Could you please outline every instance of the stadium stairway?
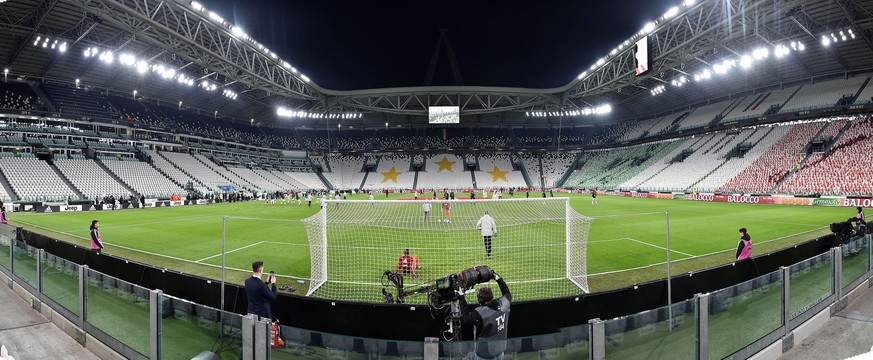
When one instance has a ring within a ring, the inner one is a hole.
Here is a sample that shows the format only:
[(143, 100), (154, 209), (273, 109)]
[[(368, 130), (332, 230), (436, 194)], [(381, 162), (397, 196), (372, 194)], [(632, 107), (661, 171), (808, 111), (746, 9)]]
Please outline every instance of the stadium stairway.
[(850, 105), (855, 103), (863, 92), (866, 87), (869, 86), (871, 79), (869, 76), (863, 83), (858, 90), (854, 95), (852, 98)]
[(45, 160), (49, 166), (63, 181), (69, 188), (73, 190), (76, 195), (81, 199), (87, 199), (87, 197), (75, 186), (73, 184), (55, 165), (52, 160)]
[(542, 158), (542, 154), (538, 154), (537, 156), (539, 165), (539, 174), (538, 178), (540, 179), (539, 183), (542, 188), (545, 188), (545, 181), (543, 172), (544, 166)]
[[(132, 194), (134, 194), (138, 197), (142, 195), (136, 191), (126, 183), (106, 166), (99, 158), (100, 157), (95, 157), (95, 161), (101, 169), (107, 173), (111, 177), (120, 184), (128, 191)], [(63, 176), (56, 167), (52, 163), (52, 168), (61, 175), (63, 179), (74, 189), (77, 189), (71, 186), (72, 185), (67, 178)], [(160, 173), (169, 179), (173, 180), (165, 175), (167, 174)], [(183, 188), (185, 186), (179, 186)]]
[[(783, 178), (776, 182), (773, 188), (769, 190), (769, 193), (774, 193), (778, 190), (782, 183), (794, 175), (797, 171), (797, 167), (792, 167), (789, 171)], [(815, 135), (808, 140), (812, 140), (818, 138), (824, 130), (828, 127), (828, 123), (825, 122), (821, 128), (817, 131)], [(807, 153), (804, 157), (799, 163), (801, 167), (805, 164), (812, 155), (812, 153)], [(838, 138), (837, 136), (834, 140), (835, 143)], [(806, 147), (803, 148), (806, 149)]]
[[(583, 153), (579, 152), (576, 157), (567, 169), (562, 177), (556, 182), (555, 186), (559, 188), (564, 186), (566, 182), (572, 174), (574, 170), (578, 168), (580, 164), (579, 164), (581, 157)], [(541, 165), (542, 167), (542, 162)]]
[[(686, 190), (687, 191), (694, 189), (700, 183), (706, 179), (711, 175), (717, 171), (726, 164), (727, 164), (731, 157), (726, 157), (721, 159), (723, 161), (719, 165), (688, 187)], [(765, 137), (771, 132), (772, 132), (773, 128), (769, 127), (767, 131), (756, 143), (752, 145), (752, 149)], [(759, 127), (754, 130), (746, 139), (751, 138), (759, 131), (764, 129)], [(715, 151), (717, 152), (721, 150), (729, 142), (725, 142)]]
[(39, 98), (50, 112), (57, 112), (57, 108), (54, 104), (40, 87), (33, 83), (27, 82), (32, 90)]
[(335, 188), (328, 180), (323, 174), (322, 171), (316, 171), (315, 173), (317, 176), (325, 186), (326, 189), (331, 190), (335, 189)]
[[(533, 182), (532, 182), (525, 165), (523, 161), (521, 161), (517, 153), (512, 153), (511, 158), (510, 156), (511, 162), (515, 162), (516, 161), (524, 179), (527, 187), (531, 187), (533, 186)], [(513, 159), (514, 156), (514, 161)]]
[(233, 179), (228, 176), (229, 171), (224, 167), (217, 164), (211, 161), (203, 155), (197, 153), (192, 155), (194, 158), (226, 180), (231, 184), (240, 189), (245, 188), (246, 183), (239, 183)]
[(10, 196), (11, 200), (15, 201), (20, 200), (18, 196), (13, 190), (7, 179), (5, 174), (1, 171), (0, 172), (0, 182), (8, 195)]
[[(359, 189), (364, 189), (365, 184), (367, 179), (370, 172), (370, 167), (367, 166), (368, 160), (367, 162), (367, 158), (366, 157), (363, 166), (364, 175), (361, 183), (358, 188)], [(381, 157), (376, 157), (375, 160), (375, 164), (372, 168), (375, 170), (374, 171), (379, 168), (378, 167)]]

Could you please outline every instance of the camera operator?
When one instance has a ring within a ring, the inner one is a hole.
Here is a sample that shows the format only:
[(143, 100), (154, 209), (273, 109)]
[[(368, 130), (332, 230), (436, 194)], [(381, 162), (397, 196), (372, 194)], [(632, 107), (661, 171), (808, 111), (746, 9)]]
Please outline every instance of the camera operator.
[(476, 360), (503, 359), (508, 331), (508, 316), (510, 312), (510, 304), (512, 296), (506, 283), (496, 272), (492, 271), (492, 276), (498, 283), (502, 296), (495, 299), (492, 289), (488, 287), (481, 287), (478, 291), (478, 306), (469, 306), (463, 294), (457, 293), (459, 303), (462, 309), (463, 323), (474, 325), (478, 339), (483, 341), (477, 344), (475, 352), (470, 354), (467, 358)]
[(849, 219), (851, 220), (855, 220), (856, 224), (852, 232), (850, 237), (844, 247), (844, 256), (849, 255), (854, 255), (858, 253), (859, 249), (858, 243), (856, 241), (864, 238), (867, 232), (866, 223), (863, 219), (857, 218), (855, 219)]

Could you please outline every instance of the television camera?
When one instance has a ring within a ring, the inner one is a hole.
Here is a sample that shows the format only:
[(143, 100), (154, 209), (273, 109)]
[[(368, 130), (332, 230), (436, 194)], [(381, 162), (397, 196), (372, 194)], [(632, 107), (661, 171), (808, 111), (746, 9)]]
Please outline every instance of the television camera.
[[(432, 316), (436, 317), (437, 313), (449, 311), (446, 317), (448, 329), (444, 334), (444, 338), (448, 341), (461, 339), (461, 316), (460, 307), (456, 297), (456, 293), (466, 293), (472, 290), (475, 285), (487, 282), (494, 278), (494, 272), (486, 265), (481, 265), (463, 270), (456, 274), (452, 274), (420, 284), (410, 289), (404, 287), (403, 274), (386, 270), (382, 278), (382, 294), (386, 303), (405, 303), (407, 297), (423, 294), (427, 294), (428, 304), (431, 310)], [(396, 289), (396, 296), (388, 289), (390, 288)]]

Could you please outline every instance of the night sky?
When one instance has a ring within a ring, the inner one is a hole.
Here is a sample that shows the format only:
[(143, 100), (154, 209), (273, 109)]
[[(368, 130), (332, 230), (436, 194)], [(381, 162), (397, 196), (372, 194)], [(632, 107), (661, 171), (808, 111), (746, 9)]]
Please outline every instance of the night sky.
[[(229, 22), (239, 25), (253, 38), (271, 49), (322, 87), (340, 90), (423, 85), (428, 66), (441, 29), (446, 28), (465, 85), (547, 88), (565, 85), (598, 59), (642, 28), (645, 23), (662, 15), (672, 6), (680, 5), (682, 0), (473, 1), (381, 0), (359, 1), (314, 0), (300, 1), (265, 0), (199, 0), (207, 9), (215, 11)], [(433, 85), (455, 85), (447, 55), (442, 50)]]

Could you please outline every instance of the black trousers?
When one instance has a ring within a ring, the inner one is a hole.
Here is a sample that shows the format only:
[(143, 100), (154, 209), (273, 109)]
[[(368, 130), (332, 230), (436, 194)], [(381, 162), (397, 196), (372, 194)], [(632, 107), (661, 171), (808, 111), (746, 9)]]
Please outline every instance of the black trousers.
[(491, 255), (492, 245), (492, 236), (484, 236), (484, 244), (487, 256), (488, 255), (489, 257)]

